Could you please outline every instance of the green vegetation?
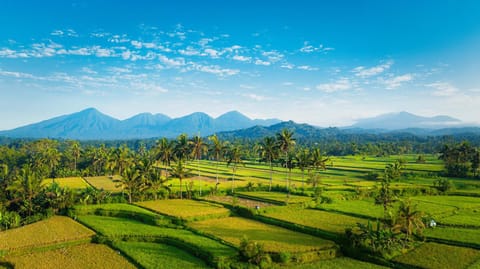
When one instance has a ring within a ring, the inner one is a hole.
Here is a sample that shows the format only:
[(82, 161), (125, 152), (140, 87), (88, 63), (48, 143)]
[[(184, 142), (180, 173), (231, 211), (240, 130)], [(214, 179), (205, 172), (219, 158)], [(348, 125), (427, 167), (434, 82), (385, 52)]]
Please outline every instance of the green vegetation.
[(7, 251), (26, 248), (37, 247), (41, 247), (53, 244), (77, 240), (82, 240), (91, 238), (94, 234), (94, 232), (67, 217), (55, 216), (48, 219), (31, 224), (15, 229), (0, 232), (0, 250), (5, 250)]
[(187, 269), (200, 268), (208, 268), (204, 261), (193, 256), (178, 248), (168, 245), (156, 243), (142, 242), (126, 242), (121, 241), (113, 243), (115, 247), (120, 250), (133, 259), (144, 268), (148, 269), (163, 268), (183, 268)]
[(395, 261), (412, 266), (424, 268), (466, 268), (471, 264), (480, 258), (480, 252), (479, 250), (433, 243), (426, 243), (403, 255), (402, 255), (394, 259)]
[[(372, 269), (376, 269), (389, 268), (374, 264), (360, 261), (345, 257), (340, 257), (333, 259), (319, 261), (312, 263), (308, 263), (296, 265), (289, 265), (288, 268), (295, 269), (328, 269), (339, 268)], [(278, 267), (281, 268), (283, 267)]]
[(81, 244), (83, 245), (72, 246), (41, 252), (34, 252), (16, 256), (8, 256), (4, 259), (15, 268), (37, 268), (41, 269), (58, 268), (85, 269), (83, 268), (101, 268), (105, 269), (118, 268), (136, 268), (134, 265), (113, 250), (104, 245), (92, 244)]
[(263, 192), (257, 191), (259, 192), (238, 192), (236, 196), (267, 202), (277, 203), (281, 204), (296, 203), (310, 202), (313, 199), (311, 197), (291, 195), (287, 196), (285, 193), (271, 192)]
[(235, 217), (220, 219), (213, 219), (190, 223), (189, 226), (193, 228), (220, 238), (239, 247), (243, 236), (255, 241), (264, 245), (265, 252), (303, 252), (330, 249), (336, 245), (333, 242), (308, 235), (292, 231), (272, 225), (268, 225), (257, 221)]
[(162, 214), (178, 218), (182, 220), (198, 220), (205, 219), (213, 217), (224, 217), (230, 215), (230, 211), (222, 206), (210, 203), (191, 200), (160, 200), (156, 201), (152, 201), (142, 202), (137, 203), (138, 205), (149, 209)]

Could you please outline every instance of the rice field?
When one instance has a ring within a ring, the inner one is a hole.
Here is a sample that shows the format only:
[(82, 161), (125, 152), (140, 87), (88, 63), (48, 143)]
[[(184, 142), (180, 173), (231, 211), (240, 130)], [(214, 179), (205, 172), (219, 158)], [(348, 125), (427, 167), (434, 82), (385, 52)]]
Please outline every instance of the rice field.
[(294, 195), (289, 195), (289, 197), (288, 198), (286, 193), (273, 192), (259, 191), (257, 192), (237, 192), (236, 195), (240, 197), (251, 199), (268, 202), (278, 203), (282, 204), (295, 203), (301, 203), (313, 201), (311, 197)]
[(112, 217), (89, 215), (78, 217), (79, 221), (90, 227), (102, 235), (114, 238), (121, 238), (125, 237), (130, 238), (144, 238), (157, 239), (168, 238), (189, 244), (210, 253), (215, 257), (228, 257), (233, 256), (236, 254), (235, 250), (231, 247), (209, 238), (198, 235), (190, 231), (182, 229), (166, 228), (146, 224), (133, 219), (118, 218)]
[(299, 269), (331, 269), (340, 268), (363, 269), (384, 269), (389, 268), (382, 266), (345, 257), (340, 257), (332, 259), (323, 260), (311, 263), (299, 264), (292, 264), (284, 266), (273, 267), (278, 269), (282, 268)]
[(221, 205), (205, 202), (183, 199), (185, 200), (174, 199), (176, 200), (162, 200), (141, 202), (137, 203), (140, 206), (154, 211), (166, 215), (171, 216), (185, 220), (196, 220), (208, 218), (213, 217), (224, 217), (230, 215), (230, 211), (222, 206)]
[(262, 215), (284, 221), (318, 229), (329, 232), (338, 234), (340, 235), (344, 233), (346, 228), (352, 228), (358, 223), (366, 223), (367, 220), (359, 218), (320, 210), (306, 209), (296, 206), (289, 206), (287, 207), (273, 207), (266, 209)]
[(13, 264), (14, 268), (23, 269), (37, 268), (40, 269), (63, 268), (75, 269), (96, 268), (100, 268), (108, 269), (117, 268), (134, 269), (136, 267), (115, 251), (104, 245), (94, 244), (84, 244), (80, 245), (72, 246), (41, 252), (34, 252), (18, 256), (7, 256), (5, 260), (10, 263)]
[(116, 248), (120, 249), (124, 253), (133, 259), (145, 269), (177, 268), (189, 269), (202, 268), (209, 268), (209, 266), (202, 260), (178, 248), (164, 244), (144, 242), (126, 242), (120, 241), (114, 243)]
[(409, 252), (394, 259), (395, 261), (418, 268), (443, 268), (447, 269), (466, 268), (480, 258), (480, 251), (475, 249), (447, 245), (435, 243), (425, 243)]
[(241, 241), (244, 236), (251, 240), (256, 241), (264, 245), (265, 251), (278, 253), (279, 252), (306, 252), (333, 248), (336, 245), (331, 241), (321, 239), (317, 237), (292, 231), (286, 229), (256, 221), (237, 217), (230, 217), (219, 219), (213, 219), (202, 221), (189, 223), (189, 226), (202, 232), (212, 235), (239, 247)]
[(55, 216), (54, 217), (18, 228), (0, 232), (0, 250), (9, 251), (19, 249), (45, 246), (58, 243), (77, 240), (88, 239), (95, 234), (93, 231), (67, 217)]
[(436, 227), (434, 228), (429, 228), (424, 231), (424, 235), (429, 238), (433, 238), (437, 239), (463, 243), (476, 245), (480, 249), (480, 229), (476, 228), (470, 228), (448, 227)]
[(94, 177), (85, 177), (86, 182), (95, 188), (99, 190), (103, 190), (113, 192), (121, 192), (122, 188), (121, 183), (119, 179), (121, 177), (117, 176), (98, 176)]
[(61, 187), (73, 189), (82, 189), (86, 188), (90, 186), (83, 178), (79, 177), (65, 177), (67, 178), (44, 179), (42, 183), (42, 185), (46, 186), (50, 185), (54, 182), (60, 185)]

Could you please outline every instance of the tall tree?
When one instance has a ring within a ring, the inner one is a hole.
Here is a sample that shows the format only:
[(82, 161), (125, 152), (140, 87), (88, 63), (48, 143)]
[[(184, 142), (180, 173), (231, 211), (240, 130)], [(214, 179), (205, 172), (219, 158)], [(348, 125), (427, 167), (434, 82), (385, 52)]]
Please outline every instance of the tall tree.
[(286, 187), (288, 191), (289, 189), (289, 179), (288, 158), (288, 154), (291, 149), (295, 146), (295, 138), (293, 138), (294, 133), (286, 129), (284, 129), (279, 133), (277, 133), (277, 141), (279, 149), (282, 151), (285, 157), (286, 177)]
[(176, 158), (185, 162), (186, 164), (188, 161), (188, 159), (190, 151), (190, 144), (188, 140), (188, 138), (186, 134), (182, 134), (178, 136), (176, 141), (174, 150)]
[(122, 172), (122, 176), (120, 180), (124, 192), (127, 194), (129, 203), (132, 203), (134, 199), (138, 197), (138, 196), (146, 187), (144, 175), (142, 170), (138, 164), (133, 162), (129, 163), (125, 163)]
[(423, 212), (417, 210), (417, 205), (412, 203), (410, 199), (406, 199), (401, 201), (397, 214), (396, 219), (396, 223), (394, 227), (398, 229), (405, 234), (405, 238), (408, 242), (411, 238), (412, 234), (417, 233), (415, 234), (421, 235), (425, 225), (422, 219), (423, 215)]
[(274, 137), (264, 137), (264, 139), (260, 142), (259, 147), (260, 154), (261, 158), (267, 162), (270, 168), (270, 174), (269, 191), (271, 191), (273, 178), (273, 162), (277, 157), (278, 159), (278, 154), (279, 154), (277, 145)]
[(164, 175), (166, 179), (168, 177), (167, 173), (168, 169), (167, 168), (171, 165), (171, 161), (173, 161), (175, 156), (174, 153), (175, 146), (175, 142), (173, 140), (169, 140), (166, 138), (162, 138), (161, 140), (157, 141), (155, 150), (157, 154), (157, 158), (161, 161), (164, 166)]
[(232, 184), (231, 186), (232, 190), (232, 194), (234, 193), (235, 185), (235, 179), (236, 171), (239, 164), (243, 165), (242, 154), (243, 156), (242, 148), (238, 145), (233, 145), (228, 149), (227, 154), (227, 166), (232, 166)]
[(307, 148), (301, 150), (295, 155), (298, 168), (301, 170), (302, 174), (302, 187), (304, 186), (304, 182), (305, 170), (309, 168), (311, 164), (311, 157), (310, 150)]
[(210, 146), (209, 150), (212, 155), (213, 153), (216, 163), (216, 185), (215, 190), (217, 190), (219, 183), (219, 179), (218, 166), (221, 159), (225, 151), (225, 144), (220, 140), (216, 134), (214, 134), (208, 138), (211, 143)]
[(7, 187), (7, 190), (13, 192), (16, 197), (20, 198), (23, 205), (24, 210), (28, 216), (32, 215), (34, 211), (34, 199), (40, 192), (42, 188), (41, 184), (42, 182), (42, 176), (38, 173), (34, 171), (30, 165), (26, 165), (21, 168), (19, 172), (16, 176), (14, 181), (11, 185)]
[(180, 199), (182, 199), (183, 195), (182, 193), (183, 189), (182, 190), (183, 184), (183, 179), (188, 177), (190, 172), (190, 170), (186, 168), (183, 164), (183, 163), (182, 159), (179, 159), (176, 164), (176, 166), (171, 167), (171, 177), (176, 178), (178, 178), (180, 182)]
[(77, 165), (78, 161), (81, 156), (81, 147), (79, 142), (77, 141), (69, 141), (68, 143), (68, 147), (66, 151), (67, 151), (67, 155), (72, 158), (73, 164), (73, 171), (77, 172)]

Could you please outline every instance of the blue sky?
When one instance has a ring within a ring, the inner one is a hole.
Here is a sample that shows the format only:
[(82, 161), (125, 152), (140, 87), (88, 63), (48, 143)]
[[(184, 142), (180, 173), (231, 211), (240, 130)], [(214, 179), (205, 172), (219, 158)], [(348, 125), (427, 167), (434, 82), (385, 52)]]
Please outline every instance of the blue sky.
[(2, 0), (0, 4), (0, 116), (0, 129), (7, 129), (91, 107), (123, 120), (140, 112), (162, 113), (176, 118), (200, 110), (214, 117), (231, 110), (237, 110), (253, 118), (277, 118), (309, 123), (324, 127), (348, 125), (360, 118), (391, 112), (406, 111), (427, 116), (446, 114), (471, 123), (480, 123), (480, 1), (474, 1), (271, 1), (146, 1), (40, 1)]

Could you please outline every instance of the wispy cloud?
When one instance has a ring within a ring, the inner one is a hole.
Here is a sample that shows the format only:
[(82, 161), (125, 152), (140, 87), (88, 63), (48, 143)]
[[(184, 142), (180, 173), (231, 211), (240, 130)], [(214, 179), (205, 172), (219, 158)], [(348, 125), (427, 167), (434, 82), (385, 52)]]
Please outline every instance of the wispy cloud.
[(413, 80), (414, 76), (415, 75), (409, 74), (403, 74), (405, 75), (394, 76), (384, 79), (381, 80), (388, 90), (389, 89), (394, 89), (400, 87), (402, 84)]
[(332, 83), (328, 83), (322, 84), (317, 85), (316, 88), (321, 91), (328, 93), (333, 93), (335, 92), (348, 90), (352, 89), (352, 84), (349, 79), (346, 78), (342, 78)]
[(364, 78), (375, 76), (380, 74), (384, 72), (390, 68), (393, 64), (393, 61), (388, 61), (384, 63), (373, 67), (368, 68), (363, 66), (359, 66), (353, 69), (352, 71), (356, 76)]
[(254, 62), (256, 66), (257, 65), (260, 65), (267, 66), (271, 65), (271, 63), (267, 61), (263, 61), (263, 60), (258, 59)]
[(247, 56), (235, 55), (231, 58), (234, 60), (244, 62), (250, 62), (252, 58)]
[(237, 69), (221, 68), (220, 66), (216, 65), (205, 66), (203, 65), (197, 65), (195, 69), (199, 71), (216, 75), (223, 77), (226, 76), (232, 76), (238, 74), (240, 71)]
[(329, 47), (325, 47), (325, 46), (321, 44), (317, 46), (315, 46), (311, 45), (308, 41), (305, 41), (302, 48), (300, 48), (299, 52), (305, 53), (322, 52), (326, 52), (334, 50), (334, 48)]
[(427, 84), (424, 86), (430, 87), (436, 89), (433, 93), (432, 91), (432, 95), (437, 96), (446, 97), (456, 95), (459, 91), (459, 89), (451, 84), (447, 82), (434, 82), (436, 83)]
[(266, 97), (261, 95), (259, 95), (252, 93), (248, 93), (246, 94), (242, 94), (242, 96), (249, 98), (256, 101), (262, 101), (266, 99)]
[(311, 71), (315, 71), (319, 70), (318, 68), (307, 65), (300, 65), (302, 66), (297, 66), (297, 69), (302, 70)]

